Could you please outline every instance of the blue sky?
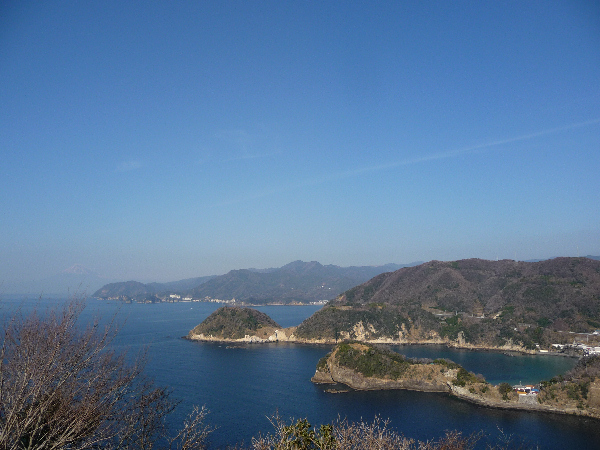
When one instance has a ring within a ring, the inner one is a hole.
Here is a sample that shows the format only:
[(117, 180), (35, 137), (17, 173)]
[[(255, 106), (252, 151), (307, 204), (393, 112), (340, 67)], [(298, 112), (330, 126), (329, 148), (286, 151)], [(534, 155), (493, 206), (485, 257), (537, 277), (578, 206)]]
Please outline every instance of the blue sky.
[(108, 278), (165, 281), (226, 272), (231, 269), (277, 267), (297, 259), (346, 266), (477, 257), (523, 259), (600, 254), (600, 3), (589, 1), (405, 1), (203, 1), (181, 2), (94, 1), (4, 2), (0, 8), (0, 253), (0, 279), (35, 279), (52, 275), (77, 262)]

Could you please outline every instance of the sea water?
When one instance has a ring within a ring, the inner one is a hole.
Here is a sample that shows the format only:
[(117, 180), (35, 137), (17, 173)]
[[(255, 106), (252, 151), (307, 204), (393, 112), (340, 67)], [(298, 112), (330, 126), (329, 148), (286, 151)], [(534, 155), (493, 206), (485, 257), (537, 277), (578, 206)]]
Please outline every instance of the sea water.
[[(319, 359), (328, 353), (331, 347), (280, 343), (238, 346), (190, 341), (182, 338), (195, 326), (221, 305), (212, 303), (127, 304), (90, 299), (82, 316), (82, 323), (99, 315), (105, 323), (112, 319), (120, 329), (112, 345), (118, 350), (126, 351), (131, 359), (144, 349), (149, 357), (145, 372), (158, 384), (172, 388), (172, 397), (182, 401), (169, 421), (175, 426), (180, 424), (194, 405), (204, 405), (210, 412), (207, 418), (208, 424), (216, 428), (210, 439), (212, 449), (242, 442), (249, 445), (253, 436), (273, 431), (269, 418), (276, 414), (287, 421), (305, 417), (314, 425), (331, 422), (339, 417), (354, 421), (364, 420), (370, 423), (376, 416), (390, 420), (390, 426), (408, 437), (420, 440), (436, 439), (444, 435), (446, 430), (458, 430), (466, 434), (483, 431), (482, 449), (487, 444), (510, 438), (544, 449), (587, 448), (600, 448), (600, 421), (562, 415), (483, 408), (451, 397), (445, 394), (404, 391), (353, 391), (335, 394), (325, 392), (326, 387), (312, 384), (310, 380)], [(396, 350), (413, 357), (443, 357), (452, 359), (472, 371), (483, 374), (489, 382), (536, 382), (564, 372), (576, 364), (574, 359), (548, 356), (509, 356), (492, 352), (477, 352), (425, 346), (397, 346)], [(259, 308), (284, 327), (296, 325), (319, 309), (319, 306), (269, 306)], [(25, 314), (35, 308), (42, 310), (48, 305), (61, 304), (59, 300), (4, 300), (0, 302), (0, 313), (7, 318), (18, 308)]]

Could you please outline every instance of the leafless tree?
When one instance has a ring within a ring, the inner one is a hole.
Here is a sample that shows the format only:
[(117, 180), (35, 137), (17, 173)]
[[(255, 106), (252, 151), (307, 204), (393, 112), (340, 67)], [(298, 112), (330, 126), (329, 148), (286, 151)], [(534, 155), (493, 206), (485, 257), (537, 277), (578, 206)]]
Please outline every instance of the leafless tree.
[(372, 422), (368, 423), (364, 421), (350, 423), (345, 419), (336, 421), (333, 426), (338, 450), (413, 450), (414, 441), (405, 437), (401, 434), (396, 432), (389, 427), (389, 420), (383, 420), (377, 416)]
[(51, 310), (42, 314), (35, 312), (26, 316), (19, 313), (7, 320), (3, 328), (0, 349), (0, 450), (107, 449), (153, 449), (159, 445), (186, 450), (192, 448), (203, 448), (205, 439), (210, 430), (203, 422), (205, 409), (196, 410), (183, 430), (173, 438), (167, 438), (164, 417), (176, 407), (168, 390), (156, 386), (143, 376), (144, 358), (140, 357), (133, 363), (127, 362), (124, 354), (117, 354), (108, 347), (117, 332), (113, 322), (102, 328), (97, 320), (82, 328), (78, 321), (84, 305), (82, 301), (72, 301), (60, 310)]
[(413, 441), (397, 433), (388, 427), (388, 421), (384, 421), (377, 417), (371, 424), (363, 421), (357, 423), (339, 419), (331, 425), (323, 425), (318, 429), (313, 429), (305, 418), (287, 425), (277, 414), (269, 419), (274, 427), (274, 433), (256, 437), (252, 441), (252, 450), (414, 450)]
[[(345, 419), (339, 419), (330, 425), (326, 425), (314, 430), (305, 418), (287, 425), (276, 413), (270, 420), (274, 428), (274, 433), (252, 438), (252, 450), (473, 450), (482, 436), (481, 432), (466, 436), (456, 431), (447, 431), (445, 435), (437, 440), (422, 442), (407, 438), (392, 429), (389, 425), (389, 421), (376, 417), (373, 422), (349, 422)], [(489, 447), (497, 450), (513, 447), (507, 446)]]

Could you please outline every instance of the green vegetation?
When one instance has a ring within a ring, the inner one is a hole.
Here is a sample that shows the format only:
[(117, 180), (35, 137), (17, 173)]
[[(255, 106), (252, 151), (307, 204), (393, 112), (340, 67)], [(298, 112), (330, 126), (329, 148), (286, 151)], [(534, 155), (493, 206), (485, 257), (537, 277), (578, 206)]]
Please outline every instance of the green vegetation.
[(506, 401), (510, 400), (509, 399), (509, 394), (512, 393), (513, 389), (511, 385), (509, 383), (503, 382), (498, 385), (498, 392), (502, 395), (502, 399)]
[(452, 361), (447, 359), (440, 358), (434, 360), (433, 363), (439, 365), (444, 366), (447, 370), (458, 369), (462, 367), (458, 364)]
[(320, 359), (317, 364), (317, 370), (324, 370), (327, 366), (328, 355)]
[(251, 308), (229, 307), (223, 307), (218, 309), (214, 312), (190, 332), (190, 335), (204, 334), (206, 336), (213, 335), (211, 336), (227, 339), (241, 339), (246, 335), (265, 327), (281, 328), (281, 326), (274, 321), (266, 314)]
[(469, 384), (479, 383), (485, 381), (481, 378), (461, 367), (458, 370), (456, 378), (453, 380), (453, 384), (463, 387)]
[(580, 409), (588, 406), (589, 395), (591, 384), (600, 379), (600, 356), (594, 355), (581, 358), (573, 369), (565, 374), (555, 377), (550, 380), (541, 382), (542, 392), (540, 396), (540, 402), (552, 404), (573, 402)]
[(402, 355), (389, 350), (361, 344), (362, 348), (358, 348), (347, 343), (337, 345), (336, 358), (339, 365), (354, 370), (366, 377), (390, 378), (395, 380), (401, 377), (412, 363)]
[[(533, 263), (510, 261), (465, 260), (450, 262), (433, 261), (419, 266), (404, 268), (392, 273), (384, 273), (366, 283), (352, 288), (301, 324), (295, 333), (301, 339), (357, 339), (361, 330), (360, 340), (384, 338), (391, 339), (403, 338), (409, 341), (418, 342), (438, 336), (455, 342), (462, 335), (466, 343), (487, 346), (515, 345), (534, 350), (538, 343), (543, 349), (556, 342), (562, 343), (556, 331), (590, 332), (600, 327), (600, 261), (583, 258), (557, 258), (552, 260)], [(455, 317), (436, 316), (430, 312), (435, 310), (456, 313)]]
[(549, 319), (546, 317), (542, 317), (537, 320), (538, 327), (546, 327), (550, 325), (551, 323), (550, 319)]
[(587, 324), (594, 328), (600, 328), (600, 321), (592, 320), (588, 319), (587, 322)]
[(453, 316), (445, 320), (445, 324), (441, 325), (440, 336), (442, 337), (446, 337), (450, 339), (455, 340), (458, 338), (458, 334), (462, 331), (465, 335), (469, 334), (467, 329), (464, 325), (461, 320), (459, 316)]
[(357, 324), (362, 322), (364, 326), (371, 325), (374, 331), (367, 330), (373, 338), (388, 336), (392, 335), (396, 336), (404, 323), (405, 328), (410, 328), (410, 321), (402, 314), (393, 308), (384, 307), (379, 304), (373, 307), (346, 309), (328, 305), (306, 320), (296, 329), (296, 336), (307, 339), (339, 339), (341, 331), (355, 339), (354, 329)]
[(515, 311), (515, 306), (511, 305), (507, 306), (506, 306), (502, 309), (500, 317), (503, 318), (513, 316)]
[(337, 365), (350, 369), (368, 378), (375, 378), (397, 380), (406, 376), (410, 366), (420, 367), (417, 372), (411, 371), (411, 377), (422, 377), (431, 382), (437, 374), (428, 369), (424, 371), (420, 370), (431, 367), (432, 365), (440, 367), (439, 375), (449, 370), (456, 370), (456, 376), (452, 383), (461, 386), (471, 385), (477, 383), (485, 383), (483, 377), (469, 372), (459, 365), (449, 360), (443, 359), (432, 360), (428, 359), (410, 359), (386, 347), (356, 342), (346, 342), (337, 345), (334, 350), (317, 364), (317, 370), (324, 370), (328, 359), (334, 355)]

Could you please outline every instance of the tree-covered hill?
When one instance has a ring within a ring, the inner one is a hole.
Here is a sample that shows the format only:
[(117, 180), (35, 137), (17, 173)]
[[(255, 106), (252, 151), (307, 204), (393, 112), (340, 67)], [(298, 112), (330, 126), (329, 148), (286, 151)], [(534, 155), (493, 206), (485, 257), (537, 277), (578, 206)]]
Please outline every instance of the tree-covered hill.
[(244, 338), (247, 335), (260, 335), (264, 334), (266, 338), (275, 329), (283, 328), (266, 314), (251, 308), (231, 307), (221, 307), (210, 315), (200, 324), (190, 331), (189, 336), (199, 335), (210, 336), (214, 338), (229, 339), (231, 340)]
[(490, 261), (472, 259), (449, 262), (433, 261), (413, 267), (403, 268), (392, 273), (385, 273), (347, 291), (300, 325), (296, 331), (298, 337), (308, 339), (332, 339), (339, 337), (370, 339), (385, 338), (423, 340), (432, 338), (463, 339), (468, 343), (500, 347), (511, 341), (532, 349), (536, 344), (559, 340), (558, 332), (590, 332), (600, 327), (600, 261), (584, 258), (556, 258), (542, 262)]

